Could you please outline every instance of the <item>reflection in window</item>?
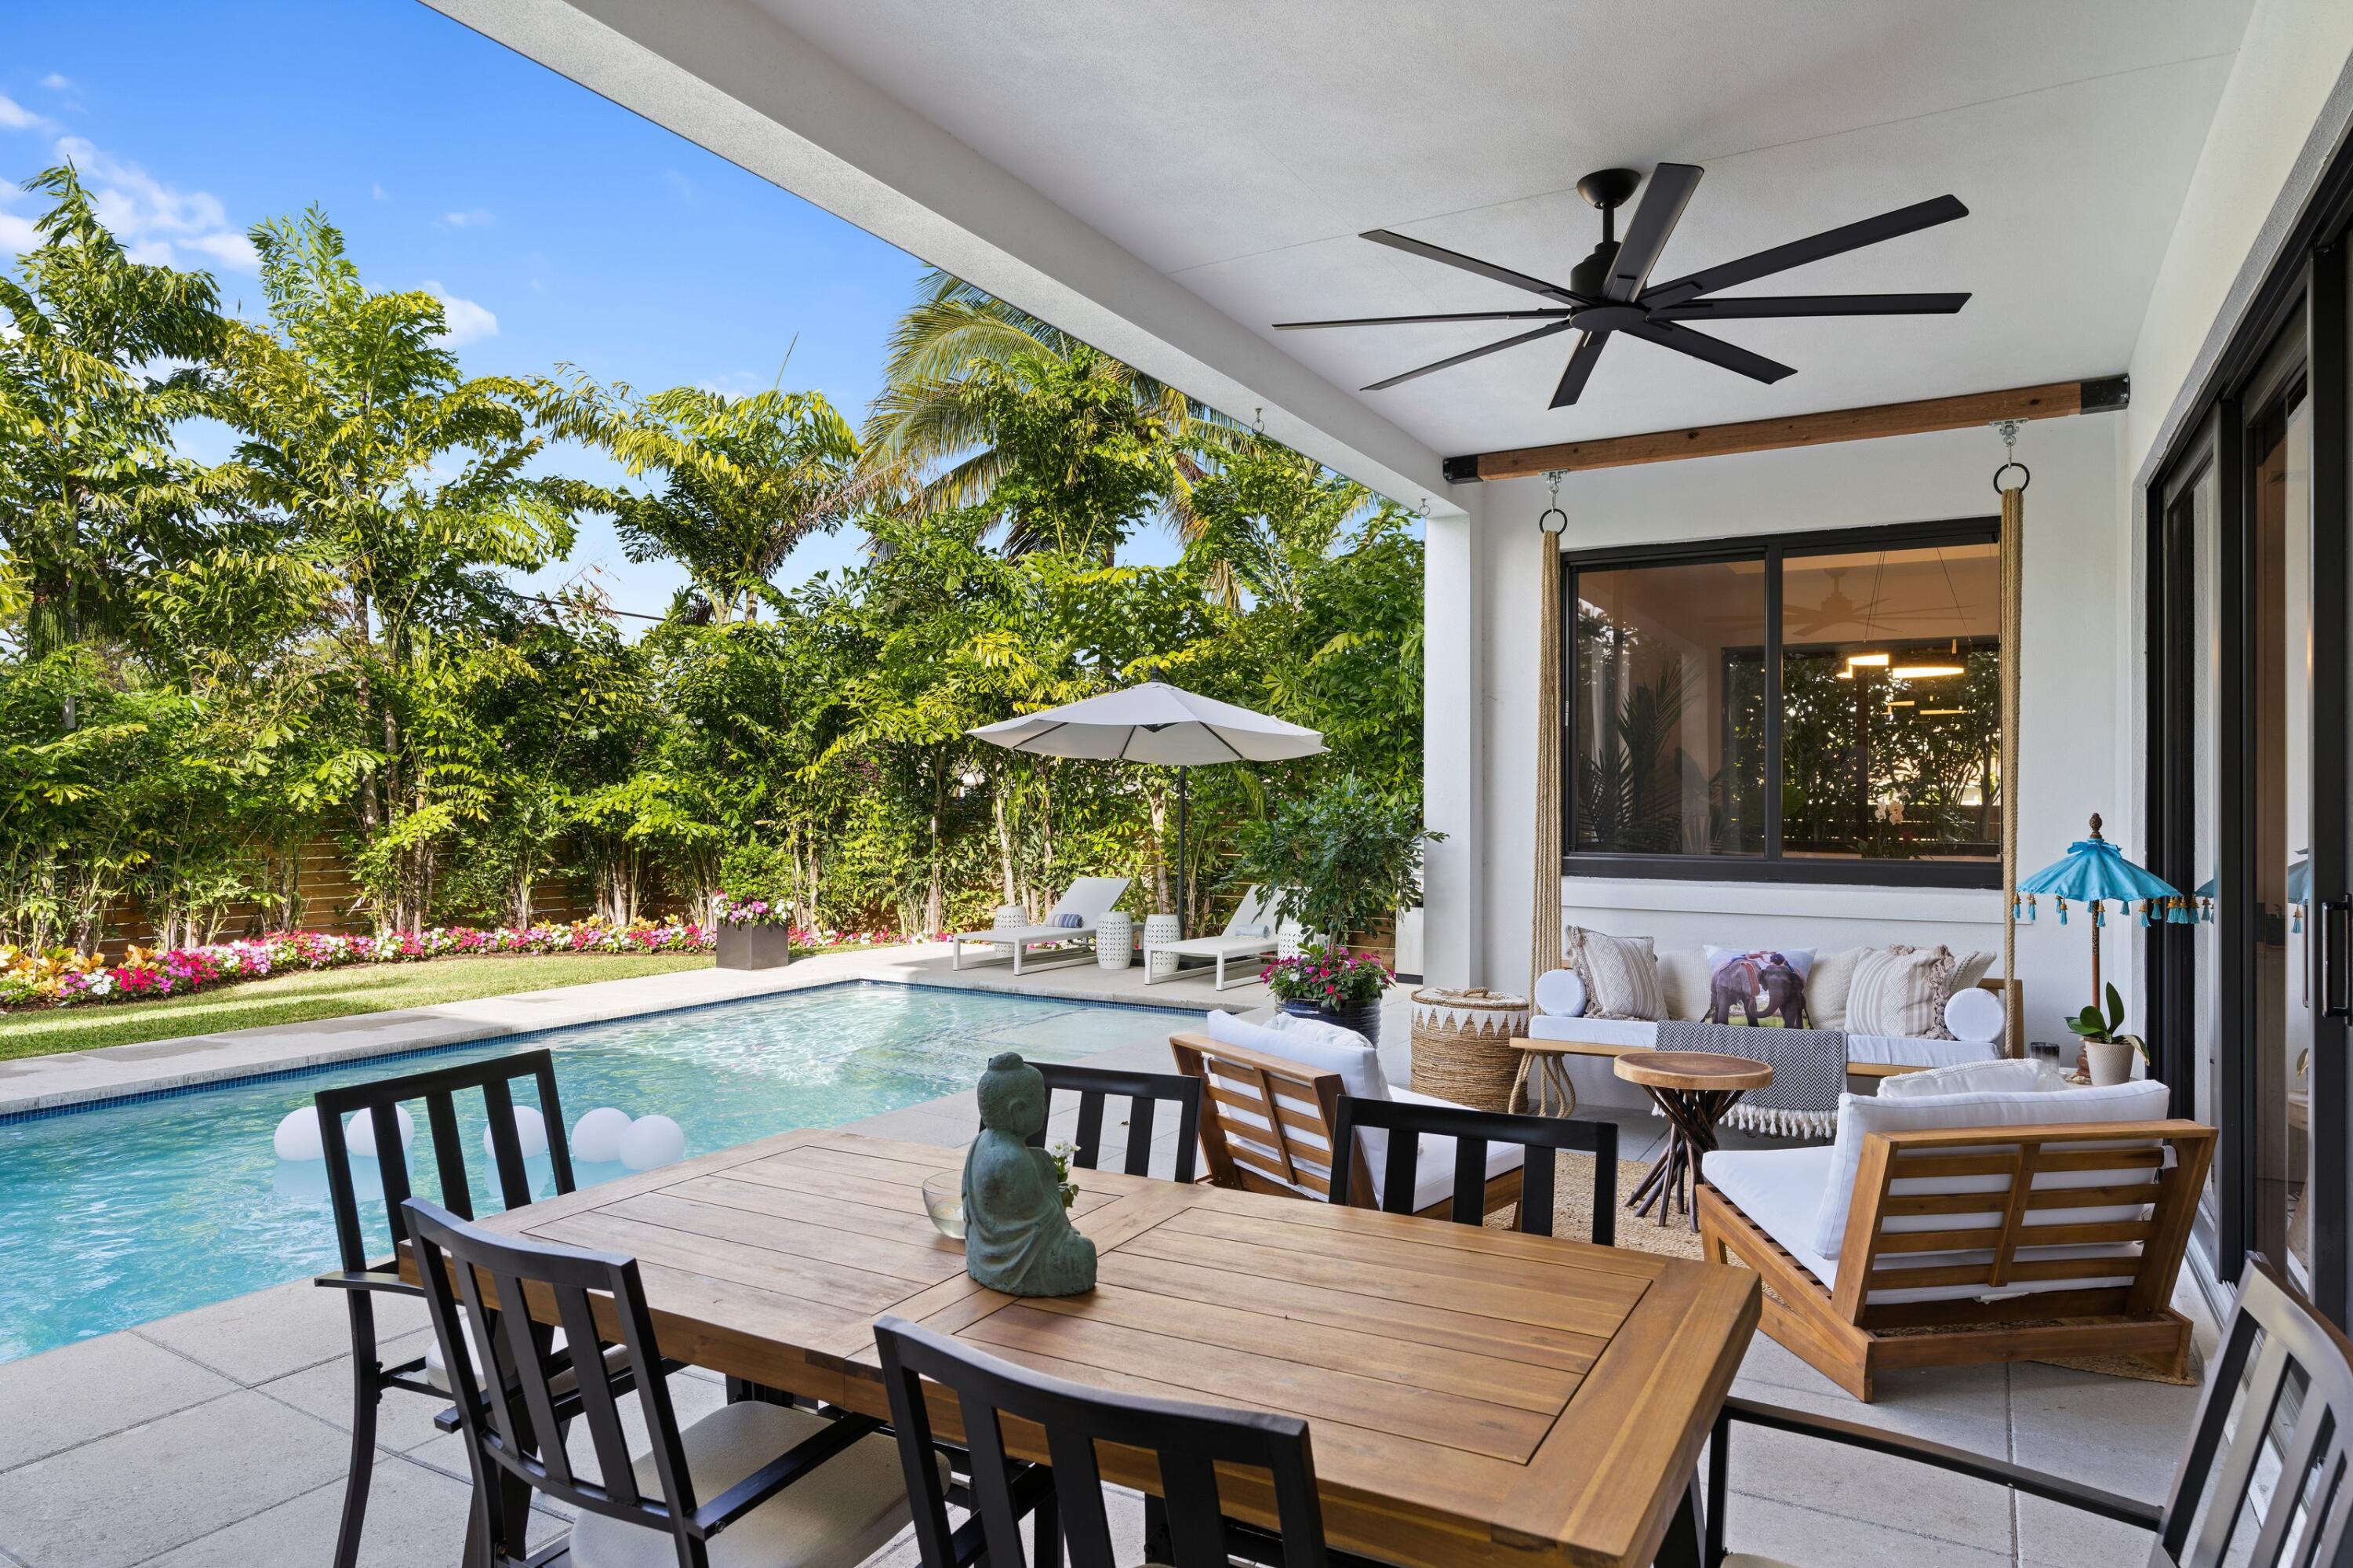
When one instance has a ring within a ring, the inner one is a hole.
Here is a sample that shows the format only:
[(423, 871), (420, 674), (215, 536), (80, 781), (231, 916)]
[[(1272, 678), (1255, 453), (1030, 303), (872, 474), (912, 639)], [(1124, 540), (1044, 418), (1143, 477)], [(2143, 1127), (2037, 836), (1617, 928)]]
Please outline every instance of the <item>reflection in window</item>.
[(1999, 547), (1989, 543), (1814, 556), (1788, 555), (1782, 564), (1782, 852), (1785, 855), (1906, 859), (1998, 858), (2000, 848)]
[(1575, 580), (1572, 699), (1577, 707), (1572, 844), (1576, 850), (1642, 854), (1758, 854), (1765, 846), (1763, 789), (1765, 748), (1764, 662), (1766, 600), (1764, 562), (1755, 559), (1578, 571)]
[(1625, 869), (1659, 874), (1659, 857), (1757, 862), (1922, 862), (1921, 880), (1952, 884), (1994, 874), (2001, 834), (2000, 573), (1997, 525), (1990, 520), (1692, 548), (1644, 557), (1620, 551), (1569, 563), (1567, 853), (1633, 857)]

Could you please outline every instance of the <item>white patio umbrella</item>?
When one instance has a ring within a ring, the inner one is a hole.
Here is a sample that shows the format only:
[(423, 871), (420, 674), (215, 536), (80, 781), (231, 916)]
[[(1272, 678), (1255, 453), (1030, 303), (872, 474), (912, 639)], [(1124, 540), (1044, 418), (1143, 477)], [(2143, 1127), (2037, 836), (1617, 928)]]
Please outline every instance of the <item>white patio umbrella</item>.
[(973, 736), (1020, 752), (1100, 760), (1122, 759), (1176, 767), (1179, 778), (1179, 822), (1177, 914), (1182, 936), (1186, 904), (1187, 771), (1190, 767), (1245, 761), (1268, 762), (1320, 754), (1325, 749), (1319, 732), (1154, 680), (1059, 707), (972, 729)]

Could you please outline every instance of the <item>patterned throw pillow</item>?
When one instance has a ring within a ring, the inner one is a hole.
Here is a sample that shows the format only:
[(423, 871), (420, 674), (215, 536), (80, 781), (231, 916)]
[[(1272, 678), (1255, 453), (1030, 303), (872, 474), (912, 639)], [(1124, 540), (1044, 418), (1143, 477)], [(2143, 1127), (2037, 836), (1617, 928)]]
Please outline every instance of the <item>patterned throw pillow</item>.
[(1848, 1026), (1848, 1000), (1857, 964), (1873, 949), (1861, 947), (1819, 953), (1808, 979), (1808, 1010), (1811, 1028), (1844, 1031)]
[(1705, 1016), (1717, 1024), (1778, 1023), (1787, 1027), (1802, 1027), (1806, 1012), (1808, 977), (1814, 964), (1813, 949), (1788, 948), (1733, 948), (1710, 946), (1704, 950), (1710, 971), (1709, 1004)]
[(1857, 963), (1847, 999), (1845, 1031), (1854, 1034), (1937, 1039), (1951, 1038), (1942, 1018), (1959, 961), (1942, 945), (1928, 948), (1898, 946), (1867, 951)]
[(1583, 977), (1588, 994), (1587, 1017), (1657, 1021), (1664, 1017), (1664, 1003), (1651, 938), (1621, 938), (1572, 926), (1566, 932), (1564, 963)]

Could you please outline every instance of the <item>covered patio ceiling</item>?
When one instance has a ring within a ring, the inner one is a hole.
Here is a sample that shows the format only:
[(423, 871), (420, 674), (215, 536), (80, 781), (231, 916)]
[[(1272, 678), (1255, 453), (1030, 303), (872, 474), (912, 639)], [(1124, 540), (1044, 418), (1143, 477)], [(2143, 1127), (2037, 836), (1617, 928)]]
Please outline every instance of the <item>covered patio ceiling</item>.
[[(1243, 417), (1264, 405), (1270, 430), (1384, 488), (1434, 490), (1434, 456), (2108, 375), (2123, 368), (2249, 11), (2249, 0), (1688, 0), (1637, 5), (1321, 0), (1133, 7), (878, 0), (433, 0), (439, 7), (827, 207)], [(1799, 270), (1735, 292), (1973, 291), (1959, 316), (1736, 322), (1710, 330), (1798, 368), (1770, 387), (1632, 341), (1613, 342), (1577, 407), (1546, 407), (1572, 339), (1550, 339), (1376, 393), (1361, 385), (1521, 329), (1518, 323), (1272, 333), (1277, 319), (1525, 307), (1527, 294), (1357, 239), (1379, 226), (1557, 280), (1599, 238), (1599, 218), (1573, 189), (1588, 170), (1666, 160), (1708, 170), (1655, 274), (1668, 277), (1949, 191), (1972, 209), (1968, 218)]]

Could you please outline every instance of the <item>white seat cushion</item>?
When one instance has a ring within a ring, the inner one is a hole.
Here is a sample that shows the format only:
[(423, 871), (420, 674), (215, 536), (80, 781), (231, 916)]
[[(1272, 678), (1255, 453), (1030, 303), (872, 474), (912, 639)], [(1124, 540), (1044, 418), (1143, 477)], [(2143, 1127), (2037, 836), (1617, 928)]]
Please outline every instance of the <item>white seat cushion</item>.
[[(1424, 1134), (1419, 1139), (1412, 1208), (1417, 1212), (1451, 1199), (1457, 1141), (1451, 1137)], [(1520, 1144), (1489, 1143), (1484, 1172), (1488, 1181), (1522, 1167), (1525, 1151)], [(1389, 1098), (1399, 1103), (1461, 1108), (1454, 1103), (1406, 1089), (1392, 1089)], [(1382, 1190), (1384, 1165), (1376, 1161), (1370, 1168), (1377, 1202)]]
[(1990, 1061), (1960, 1063), (1886, 1077), (1879, 1086), (1878, 1093), (1881, 1099), (1915, 1099), (1939, 1095), (1989, 1091), (2010, 1092), (2044, 1092), (2040, 1065), (2029, 1059), (2005, 1057)]
[(1982, 1062), (2000, 1058), (2001, 1051), (1998, 1044), (1922, 1037), (1848, 1033), (1846, 1037), (1849, 1061), (1933, 1068), (1966, 1062)]
[[(1981, 1128), (2000, 1128), (2074, 1122), (2159, 1120), (2169, 1114), (2169, 1095), (2163, 1084), (2142, 1080), (2117, 1086), (2059, 1092), (1984, 1092), (1889, 1099), (1841, 1095), (1834, 1149), (1836, 1158), (1826, 1184), (1820, 1191), (1820, 1208), (1812, 1235), (1812, 1251), (1834, 1254), (1842, 1244), (1864, 1141), (1873, 1132)], [(2050, 1174), (2037, 1177), (2037, 1186), (2097, 1185), (2109, 1179), (2098, 1172)], [(2003, 1178), (1952, 1178), (1963, 1186), (1922, 1185), (1910, 1189), (1924, 1192), (1968, 1191), (2001, 1184)], [(2108, 1214), (2092, 1211), (2039, 1211), (2037, 1214), (2066, 1215), (2082, 1222), (2132, 1217), (2137, 1209)], [(1963, 1216), (1939, 1216), (1914, 1228), (1957, 1228)]]
[(1650, 1021), (1599, 1018), (1588, 1015), (1569, 1017), (1537, 1014), (1529, 1019), (1527, 1038), (1599, 1044), (1652, 1046), (1657, 1037), (1657, 1023)]
[[(1828, 1290), (1835, 1289), (1838, 1272), (1837, 1254), (1818, 1252), (1812, 1244), (1815, 1211), (1825, 1183), (1834, 1180), (1835, 1150), (1825, 1145), (1782, 1150), (1720, 1150), (1704, 1157), (1704, 1179)], [(2135, 1268), (2136, 1247), (2128, 1245), (2037, 1248), (2031, 1255), (2042, 1258), (2117, 1255), (2122, 1261), (2117, 1276), (2100, 1278), (2065, 1278), (2011, 1285), (1999, 1293), (2004, 1297), (2053, 1290), (2092, 1288), (2128, 1283)], [(1873, 1305), (1974, 1298), (1990, 1294), (1982, 1284), (1932, 1287), (1892, 1287), (1872, 1290), (1867, 1300)], [(1983, 1264), (1991, 1260), (1990, 1250), (1901, 1255), (1883, 1261), (1905, 1268)], [(1966, 1216), (1926, 1216), (1913, 1224), (1946, 1227), (1968, 1221)], [(2082, 1212), (2056, 1211), (2071, 1220)]]
[[(709, 1540), (711, 1568), (850, 1568), (881, 1549), (912, 1520), (895, 1441), (876, 1434), (861, 1439)], [(698, 1507), (828, 1425), (823, 1417), (772, 1404), (749, 1402), (728, 1405), (683, 1429), (681, 1436)], [(570, 1558), (576, 1568), (674, 1568), (678, 1560), (671, 1537), (660, 1530), (584, 1511), (573, 1527)], [(638, 1486), (649, 1498), (660, 1495), (650, 1455), (634, 1465)]]

